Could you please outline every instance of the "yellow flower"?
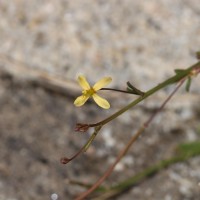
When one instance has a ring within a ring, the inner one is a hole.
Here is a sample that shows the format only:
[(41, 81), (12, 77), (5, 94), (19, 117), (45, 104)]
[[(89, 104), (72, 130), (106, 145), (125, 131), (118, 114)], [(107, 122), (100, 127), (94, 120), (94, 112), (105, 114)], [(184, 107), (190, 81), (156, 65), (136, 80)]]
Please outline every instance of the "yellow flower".
[(79, 76), (78, 78), (78, 82), (82, 89), (83, 89), (82, 94), (81, 96), (77, 97), (75, 101), (74, 102), (75, 105), (79, 107), (80, 106), (84, 105), (85, 102), (91, 97), (93, 97), (94, 101), (101, 107), (105, 109), (109, 109), (110, 107), (110, 106), (109, 102), (105, 99), (96, 94), (96, 92), (108, 84), (112, 81), (112, 78), (110, 77), (105, 77), (100, 80), (92, 87), (89, 84), (84, 76)]

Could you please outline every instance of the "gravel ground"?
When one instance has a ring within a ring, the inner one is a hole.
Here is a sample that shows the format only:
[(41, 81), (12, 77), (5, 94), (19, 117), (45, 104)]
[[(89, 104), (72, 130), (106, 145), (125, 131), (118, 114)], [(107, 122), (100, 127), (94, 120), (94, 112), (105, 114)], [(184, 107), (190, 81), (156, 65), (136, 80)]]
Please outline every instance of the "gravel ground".
[[(133, 80), (143, 85), (152, 84), (152, 79), (162, 79), (175, 68), (187, 66), (193, 62), (194, 58), (194, 52), (199, 50), (200, 40), (200, 5), (197, 0), (188, 0), (182, 1), (178, 0), (144, 1), (138, 1), (126, 0), (122, 1), (112, 0), (108, 1), (98, 0), (99, 1), (88, 0), (84, 1), (80, 0), (70, 1), (58, 0), (36, 0), (31, 2), (24, 0), (13, 1), (1, 0), (0, 13), (0, 31), (1, 54), (12, 55), (13, 58), (20, 60), (26, 63), (28, 67), (35, 67), (44, 69), (50, 72), (62, 74), (67, 78), (74, 79), (77, 74), (82, 73), (89, 76), (91, 74), (90, 80), (94, 81), (101, 76), (108, 74), (114, 77), (114, 82), (119, 85), (128, 80)], [(157, 70), (156, 78), (154, 71)], [(120, 75), (123, 69), (123, 76)], [(146, 83), (142, 84), (145, 79)]]
[[(112, 86), (123, 88), (128, 80), (144, 90), (148, 89), (173, 74), (173, 69), (187, 67), (195, 62), (195, 51), (199, 50), (200, 44), (200, 5), (198, 0), (173, 0), (150, 1), (112, 0), (108, 1), (76, 0), (72, 1), (56, 0), (31, 1), (21, 0), (0, 0), (0, 56), (10, 56), (17, 62), (22, 62), (25, 67), (37, 70), (43, 70), (50, 74), (57, 74), (68, 80), (74, 80), (79, 73), (85, 74), (90, 82), (94, 82), (103, 76), (108, 75), (113, 77)], [(50, 92), (40, 87), (26, 83), (1, 73), (0, 78), (0, 137), (1, 141), (0, 164), (0, 200), (38, 200), (51, 199), (51, 194), (56, 193), (60, 199), (73, 199), (83, 188), (69, 184), (67, 180), (72, 179), (89, 182), (94, 182), (113, 161), (117, 153), (130, 138), (138, 126), (164, 99), (168, 90), (159, 93), (141, 105), (120, 117), (105, 127), (88, 152), (67, 166), (60, 165), (59, 160), (63, 155), (71, 155), (82, 146), (88, 137), (72, 133), (76, 122), (82, 122), (99, 121), (120, 108), (126, 103), (119, 95), (110, 111), (104, 111), (91, 104), (79, 109), (74, 108), (72, 98)], [(200, 114), (199, 101), (199, 76), (194, 82), (190, 94), (186, 94), (184, 90), (181, 90), (163, 112), (134, 146), (126, 157), (119, 165), (106, 183), (108, 185), (124, 179), (160, 160), (172, 155), (174, 146), (180, 142), (194, 141), (200, 139), (199, 128), (199, 118)], [(135, 199), (140, 200), (198, 200), (200, 196), (200, 188), (198, 184), (200, 180), (200, 158), (196, 157), (183, 164), (178, 163), (161, 172), (157, 175), (147, 180), (116, 199), (121, 200)], [(0, 62), (0, 68), (5, 67), (11, 63)], [(16, 62), (12, 62), (13, 68)]]

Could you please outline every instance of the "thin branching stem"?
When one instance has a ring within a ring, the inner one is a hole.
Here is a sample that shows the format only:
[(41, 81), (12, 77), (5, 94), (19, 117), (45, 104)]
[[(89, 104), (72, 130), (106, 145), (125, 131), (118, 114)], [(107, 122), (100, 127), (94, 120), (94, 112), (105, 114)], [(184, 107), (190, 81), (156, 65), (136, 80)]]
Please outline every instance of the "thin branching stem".
[(109, 117), (97, 123), (93, 124), (78, 124), (80, 127), (77, 128), (79, 129), (83, 128), (85, 130), (89, 128), (90, 127), (94, 127), (95, 129), (94, 133), (92, 135), (86, 143), (81, 149), (80, 151), (70, 158), (65, 157), (61, 159), (61, 161), (64, 165), (65, 164), (72, 160), (81, 154), (81, 153), (86, 151), (98, 133), (101, 128), (106, 124), (117, 117), (136, 105), (159, 90), (169, 85), (180, 81), (191, 76), (196, 75), (199, 73), (200, 73), (200, 62), (197, 62), (197, 63), (188, 68), (184, 70), (176, 70), (176, 75), (159, 84), (153, 88), (149, 90), (132, 102), (120, 110)]
[(135, 141), (136, 141), (139, 136), (143, 131), (145, 128), (143, 125), (131, 139), (124, 149), (121, 151), (115, 161), (104, 174), (98, 181), (94, 184), (85, 192), (84, 192), (79, 196), (74, 200), (82, 200), (95, 190), (112, 172), (117, 164), (121, 159), (127, 152), (133, 143)]
[(91, 127), (96, 127), (94, 126), (104, 125), (116, 118), (120, 115), (122, 114), (139, 103), (159, 90), (171, 84), (173, 84), (180, 81), (182, 79), (188, 76), (189, 76), (192, 71), (192, 70), (199, 69), (200, 67), (200, 62), (197, 62), (197, 63), (188, 68), (184, 70), (183, 70), (172, 77), (163, 82), (159, 84), (153, 88), (144, 93), (144, 95), (139, 97), (135, 100), (123, 108), (107, 118), (97, 123), (91, 124), (88, 125)]
[(90, 194), (99, 187), (106, 178), (111, 174), (115, 167), (120, 161), (128, 151), (133, 144), (147, 127), (156, 116), (164, 107), (167, 103), (177, 91), (181, 86), (184, 83), (185, 79), (185, 78), (181, 80), (180, 81), (174, 90), (169, 96), (163, 103), (157, 111), (157, 112), (152, 114), (149, 118), (138, 130), (135, 134), (129, 141), (127, 145), (126, 145), (122, 151), (121, 150), (115, 161), (108, 169), (98, 181), (92, 185), (89, 189), (78, 196), (75, 200), (82, 200)]

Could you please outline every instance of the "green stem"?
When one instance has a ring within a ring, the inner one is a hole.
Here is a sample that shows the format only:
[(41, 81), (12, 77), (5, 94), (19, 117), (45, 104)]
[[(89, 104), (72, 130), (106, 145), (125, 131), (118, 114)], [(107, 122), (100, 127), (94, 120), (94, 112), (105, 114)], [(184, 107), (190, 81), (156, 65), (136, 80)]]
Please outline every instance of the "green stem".
[[(99, 188), (95, 190), (96, 192), (100, 193), (98, 197), (93, 199), (98, 200), (104, 200), (110, 198), (119, 194), (140, 183), (147, 178), (152, 176), (159, 172), (159, 171), (164, 169), (175, 163), (179, 162), (183, 162), (195, 156), (199, 156), (200, 154), (200, 141), (194, 141), (196, 142), (185, 143), (177, 145), (176, 151), (175, 151), (177, 155), (168, 159), (163, 160), (147, 168), (133, 176), (111, 187), (106, 187), (100, 186)], [(88, 184), (78, 181), (69, 181), (73, 184), (80, 185), (80, 186), (88, 188), (92, 186), (93, 185), (86, 183)]]
[(106, 124), (117, 117), (125, 112), (136, 105), (137, 104), (145, 99), (159, 90), (169, 85), (177, 82), (186, 77), (190, 75), (191, 71), (197, 68), (200, 68), (200, 62), (197, 62), (197, 63), (188, 68), (184, 70), (183, 70), (172, 77), (154, 87), (146, 92), (145, 93), (144, 95), (139, 97), (123, 108), (107, 118), (97, 123), (93, 124), (89, 124), (90, 127), (93, 127), (101, 125), (102, 126)]
[[(187, 160), (192, 157), (200, 155), (200, 141), (194, 141), (196, 142), (187, 143), (178, 145), (177, 150), (177, 155), (171, 158), (164, 160), (163, 160), (152, 166), (140, 172), (124, 181), (121, 182), (109, 188), (104, 188), (102, 187), (96, 190), (98, 192), (102, 192), (103, 194), (99, 196), (100, 197), (95, 199), (101, 199), (101, 200), (105, 199), (110, 198), (119, 194), (142, 181), (146, 178), (154, 175), (160, 171), (161, 170), (168, 167), (173, 164), (179, 162), (183, 162)], [(103, 198), (104, 195), (107, 198)]]
[(92, 135), (90, 137), (86, 144), (85, 144), (83, 148), (84, 148), (84, 151), (88, 151), (87, 150), (97, 135), (100, 130), (102, 126), (96, 126), (94, 131)]

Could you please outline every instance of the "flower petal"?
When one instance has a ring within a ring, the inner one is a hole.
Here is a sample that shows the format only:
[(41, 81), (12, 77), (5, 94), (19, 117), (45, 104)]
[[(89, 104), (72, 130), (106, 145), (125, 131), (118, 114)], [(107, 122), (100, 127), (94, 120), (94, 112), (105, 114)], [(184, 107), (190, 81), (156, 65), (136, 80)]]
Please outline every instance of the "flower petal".
[(74, 100), (74, 105), (78, 107), (81, 106), (87, 101), (89, 97), (84, 95), (80, 95), (82, 96), (77, 97), (75, 101)]
[(89, 84), (84, 76), (80, 75), (79, 77), (78, 75), (78, 82), (81, 87), (85, 90), (89, 90), (90, 89), (90, 85)]
[(109, 109), (110, 107), (110, 106), (109, 102), (105, 99), (96, 94), (93, 94), (92, 96), (95, 102), (101, 107), (105, 109)]
[(103, 78), (96, 83), (93, 87), (94, 90), (97, 91), (99, 90), (110, 83), (112, 80), (112, 78), (110, 77), (105, 77)]

